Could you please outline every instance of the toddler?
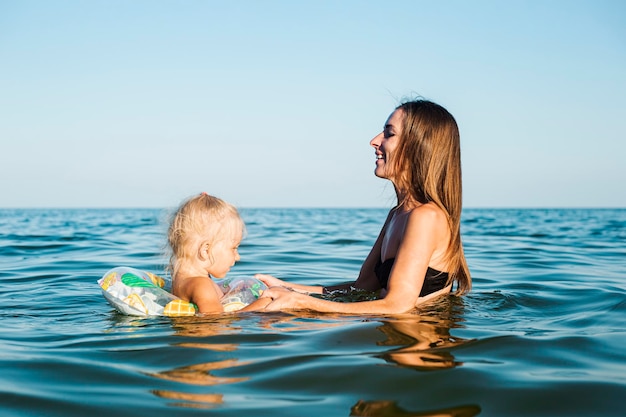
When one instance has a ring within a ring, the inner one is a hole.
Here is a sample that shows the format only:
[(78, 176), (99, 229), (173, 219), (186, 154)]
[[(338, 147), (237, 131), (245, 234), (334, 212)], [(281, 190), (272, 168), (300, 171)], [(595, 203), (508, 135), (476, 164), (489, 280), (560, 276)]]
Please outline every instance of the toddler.
[[(236, 208), (230, 204), (216, 197), (203, 193), (183, 202), (173, 216), (168, 231), (168, 242), (171, 252), (169, 268), (172, 278), (172, 293), (184, 300), (194, 303), (200, 313), (221, 313), (225, 310), (220, 301), (223, 295), (222, 289), (210, 278), (224, 278), (231, 268), (240, 258), (238, 250), (244, 231), (244, 224)], [(252, 304), (246, 310), (255, 309)]]

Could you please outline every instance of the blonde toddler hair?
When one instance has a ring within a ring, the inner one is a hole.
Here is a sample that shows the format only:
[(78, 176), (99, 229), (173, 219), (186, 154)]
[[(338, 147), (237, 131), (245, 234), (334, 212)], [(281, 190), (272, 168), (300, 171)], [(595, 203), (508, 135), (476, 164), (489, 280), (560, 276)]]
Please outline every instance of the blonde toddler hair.
[(183, 201), (171, 219), (168, 231), (168, 244), (171, 252), (168, 269), (172, 277), (175, 278), (182, 262), (189, 261), (193, 259), (202, 243), (208, 241), (210, 245), (230, 235), (237, 230), (244, 231), (244, 224), (236, 208), (232, 205), (218, 198), (204, 192)]

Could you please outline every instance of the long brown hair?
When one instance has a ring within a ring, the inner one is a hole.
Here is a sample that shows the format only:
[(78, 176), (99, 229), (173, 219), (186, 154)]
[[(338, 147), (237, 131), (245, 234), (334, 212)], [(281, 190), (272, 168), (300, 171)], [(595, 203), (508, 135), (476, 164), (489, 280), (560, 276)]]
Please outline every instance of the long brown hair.
[[(460, 138), (458, 126), (453, 116), (442, 106), (427, 100), (413, 100), (405, 102), (395, 109), (402, 111), (404, 116), (401, 137), (392, 162), (394, 175), (393, 181), (401, 196), (406, 200), (410, 199), (423, 204), (431, 202), (437, 205), (446, 214), (451, 235), (449, 245), (445, 255), (449, 264), (450, 280), (457, 283), (457, 294), (463, 294), (471, 289), (471, 277), (464, 254), (460, 233), (460, 228), (462, 205), (462, 192)], [(398, 201), (399, 205), (405, 201)]]

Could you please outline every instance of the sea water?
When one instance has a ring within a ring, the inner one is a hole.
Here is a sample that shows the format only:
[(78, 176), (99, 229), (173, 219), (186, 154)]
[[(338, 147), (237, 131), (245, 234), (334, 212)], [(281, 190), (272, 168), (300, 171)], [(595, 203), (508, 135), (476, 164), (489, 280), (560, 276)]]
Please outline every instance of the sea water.
[[(397, 316), (370, 316), (300, 313), (249, 313), (216, 317), (142, 318), (120, 315), (105, 301), (96, 282), (111, 267), (125, 265), (163, 274), (167, 259), (164, 253), (167, 210), (126, 209), (114, 210), (0, 210), (0, 415), (4, 417), (45, 416), (312, 416), (626, 416), (626, 209), (470, 209), (464, 210), (462, 228), (466, 255), (474, 279), (470, 295), (443, 297), (409, 314)], [(354, 279), (387, 214), (381, 209), (241, 209), (248, 230), (240, 249), (241, 259), (228, 276), (248, 276), (267, 272), (287, 280), (313, 284), (330, 284)]]

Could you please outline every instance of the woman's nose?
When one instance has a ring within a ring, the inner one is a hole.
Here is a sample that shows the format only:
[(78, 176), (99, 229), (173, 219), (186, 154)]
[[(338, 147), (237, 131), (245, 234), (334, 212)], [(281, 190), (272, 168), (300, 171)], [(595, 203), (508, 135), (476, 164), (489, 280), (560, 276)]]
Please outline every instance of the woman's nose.
[(383, 133), (381, 132), (372, 139), (371, 138), (370, 144), (372, 147), (377, 148), (380, 146), (382, 135), (383, 137)]

